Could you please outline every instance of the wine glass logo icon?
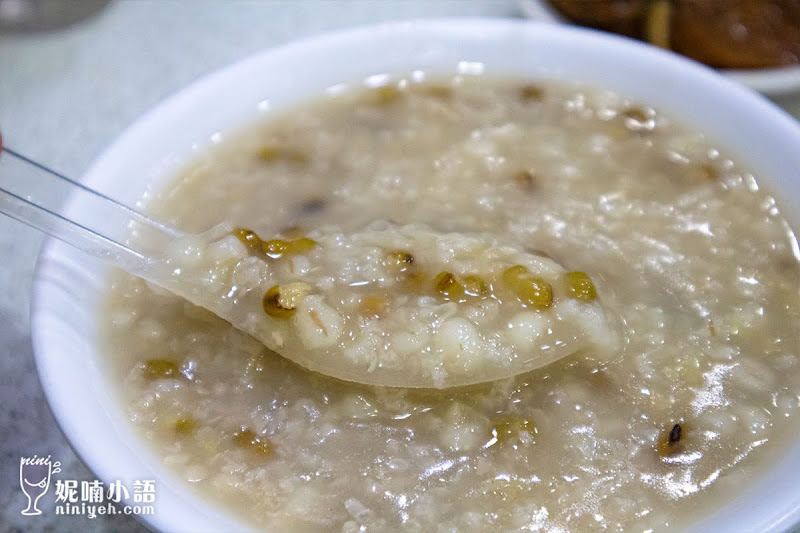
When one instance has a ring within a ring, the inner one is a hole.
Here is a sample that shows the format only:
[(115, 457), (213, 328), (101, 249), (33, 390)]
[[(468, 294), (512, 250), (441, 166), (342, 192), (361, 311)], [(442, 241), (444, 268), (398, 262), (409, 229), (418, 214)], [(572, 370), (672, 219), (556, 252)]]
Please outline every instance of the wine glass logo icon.
[(49, 489), (52, 474), (61, 472), (61, 463), (58, 461), (53, 462), (50, 456), (40, 457), (35, 455), (31, 457), (22, 457), (20, 461), (20, 486), (28, 501), (27, 508), (21, 511), (22, 515), (30, 516), (41, 515), (42, 511), (37, 506), (40, 499)]

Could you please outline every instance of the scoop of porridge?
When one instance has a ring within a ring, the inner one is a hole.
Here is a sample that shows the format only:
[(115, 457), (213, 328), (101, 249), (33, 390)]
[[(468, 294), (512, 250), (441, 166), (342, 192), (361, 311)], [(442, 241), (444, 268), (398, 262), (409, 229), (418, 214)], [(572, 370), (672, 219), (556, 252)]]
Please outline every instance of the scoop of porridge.
[(219, 227), (201, 235), (184, 237), (170, 244), (166, 266), (178, 293), (218, 314), (280, 354), (309, 369), (341, 379), (374, 385), (439, 388), (496, 380), (539, 368), (580, 350), (612, 349), (616, 339), (599, 305), (595, 286), (586, 272), (567, 271), (552, 259), (530, 252), (488, 234), (438, 233), (416, 224), (399, 227), (377, 222), (372, 229), (347, 234), (332, 227), (316, 229), (304, 237), (264, 239), (249, 229)]
[[(459, 78), (433, 83), (410, 83), (346, 92), (290, 110), (221, 139), (149, 202), (152, 215), (194, 234), (226, 221), (232, 225), (214, 239), (221, 263), (198, 262), (195, 270), (217, 296), (233, 285), (251, 288), (256, 319), (311, 354), (323, 354), (329, 335), (301, 339), (299, 317), (320, 301), (343, 317), (338, 338), (362, 368), (386, 363), (398, 332), (407, 333), (395, 347), (422, 342), (420, 338), (454, 319), (449, 350), (471, 329), (480, 334), (480, 361), (503, 356), (486, 340), (495, 334), (501, 347), (539, 340), (545, 317), (558, 340), (587, 342), (547, 366), (489, 383), (440, 390), (358, 385), (327, 377), (294, 364), (202, 308), (125, 274), (114, 275), (102, 321), (111, 369), (129, 420), (167, 466), (200, 495), (257, 528), (300, 531), (615, 531), (680, 529), (731, 501), (782, 453), (795, 431), (800, 391), (800, 273), (797, 242), (777, 203), (750, 169), (716, 149), (711, 140), (649, 108), (607, 91), (560, 85)], [(550, 308), (527, 305), (514, 293), (515, 279), (541, 278), (553, 288)], [(454, 314), (429, 327), (404, 314), (400, 294), (431, 300), (414, 308)], [(560, 329), (558, 317), (569, 309), (602, 311), (603, 321), (581, 320), (577, 330)], [(435, 244), (452, 232), (470, 237), (477, 247), (456, 256)], [(347, 261), (332, 251), (347, 245), (346, 235), (358, 235), (364, 252)], [(609, 330), (620, 341), (600, 351)]]

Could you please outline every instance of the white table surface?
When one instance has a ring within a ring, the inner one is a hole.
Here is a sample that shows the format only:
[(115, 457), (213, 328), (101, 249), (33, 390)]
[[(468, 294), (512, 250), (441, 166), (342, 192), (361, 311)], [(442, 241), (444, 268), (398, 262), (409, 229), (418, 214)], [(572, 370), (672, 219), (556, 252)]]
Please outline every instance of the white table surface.
[[(5, 144), (68, 175), (79, 177), (95, 156), (138, 116), (171, 93), (207, 73), (260, 50), (315, 33), (388, 20), (455, 15), (516, 16), (518, 11), (515, 0), (157, 0), (114, 0), (96, 16), (68, 28), (46, 33), (0, 34), (0, 126)], [(45, 496), (42, 517), (20, 516), (26, 499), (19, 488), (19, 456), (50, 454), (66, 465), (59, 479), (94, 479), (67, 445), (47, 407), (34, 369), (28, 320), (30, 284), (42, 236), (19, 223), (0, 216), (0, 531), (139, 531), (145, 529), (131, 517), (56, 517), (52, 511), (53, 489)], [(800, 118), (800, 94), (776, 101)]]

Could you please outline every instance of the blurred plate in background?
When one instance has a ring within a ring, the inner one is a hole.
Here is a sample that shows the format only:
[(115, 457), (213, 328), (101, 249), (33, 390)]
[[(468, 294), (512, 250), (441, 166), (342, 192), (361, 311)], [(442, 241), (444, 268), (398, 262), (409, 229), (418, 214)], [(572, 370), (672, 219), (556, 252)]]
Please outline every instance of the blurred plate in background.
[[(800, 65), (774, 68), (750, 69), (721, 69), (723, 73), (730, 78), (750, 88), (766, 95), (775, 96), (793, 93), (800, 93)], [(525, 16), (534, 20), (555, 23), (570, 23), (548, 4), (547, 0), (518, 0), (520, 8)]]

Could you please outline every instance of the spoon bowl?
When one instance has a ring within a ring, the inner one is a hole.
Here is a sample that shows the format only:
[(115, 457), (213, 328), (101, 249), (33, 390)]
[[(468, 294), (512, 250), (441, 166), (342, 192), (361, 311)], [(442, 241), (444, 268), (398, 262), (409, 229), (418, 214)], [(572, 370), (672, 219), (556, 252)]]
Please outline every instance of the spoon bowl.
[(444, 388), (492, 381), (528, 372), (580, 351), (612, 353), (619, 344), (589, 275), (582, 272), (568, 272), (553, 259), (525, 250), (521, 245), (486, 234), (440, 233), (420, 225), (396, 226), (379, 221), (359, 232), (344, 232), (332, 227), (320, 228), (292, 241), (279, 236), (265, 240), (249, 229), (220, 226), (200, 236), (187, 236), (171, 243), (164, 262), (149, 274), (159, 284), (226, 319), (279, 354), (308, 369), (343, 380), (378, 386)]

